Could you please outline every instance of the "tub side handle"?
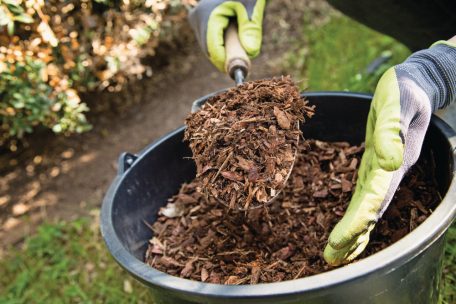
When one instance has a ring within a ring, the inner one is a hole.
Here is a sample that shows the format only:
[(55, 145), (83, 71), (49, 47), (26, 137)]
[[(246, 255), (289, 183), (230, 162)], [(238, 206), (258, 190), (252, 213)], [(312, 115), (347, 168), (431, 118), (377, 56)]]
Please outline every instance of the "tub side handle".
[(120, 156), (118, 162), (118, 175), (123, 175), (134, 163), (137, 160), (138, 156), (138, 155), (127, 152), (123, 152)]

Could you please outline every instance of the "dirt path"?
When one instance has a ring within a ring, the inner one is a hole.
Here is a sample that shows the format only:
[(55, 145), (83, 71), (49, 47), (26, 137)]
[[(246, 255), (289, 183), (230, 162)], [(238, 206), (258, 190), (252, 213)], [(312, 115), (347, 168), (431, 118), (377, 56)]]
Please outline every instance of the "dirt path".
[[(121, 152), (136, 152), (166, 133), (182, 125), (184, 120), (190, 109), (193, 100), (205, 94), (234, 85), (230, 79), (213, 68), (200, 51), (192, 51), (189, 56), (180, 56), (171, 59), (171, 64), (154, 77), (133, 84), (121, 93), (100, 93), (89, 96), (101, 105), (109, 104), (113, 111), (104, 111), (101, 119), (95, 119), (94, 130), (85, 134), (68, 138), (57, 137), (48, 134), (36, 136), (20, 158), (0, 158), (3, 170), (0, 182), (0, 257), (2, 249), (19, 242), (33, 231), (44, 219), (48, 221), (77, 218), (100, 206), (103, 195), (116, 173), (117, 159)], [(283, 74), (282, 67), (283, 54), (290, 48), (296, 33), (300, 32), (303, 11), (314, 13), (316, 22), (324, 17), (328, 7), (322, 0), (309, 0), (301, 1), (283, 0), (269, 5), (264, 29), (266, 40), (260, 57), (253, 62), (254, 70), (251, 78), (256, 79)], [(122, 103), (130, 104), (123, 108)], [(106, 102), (111, 99), (116, 102)]]

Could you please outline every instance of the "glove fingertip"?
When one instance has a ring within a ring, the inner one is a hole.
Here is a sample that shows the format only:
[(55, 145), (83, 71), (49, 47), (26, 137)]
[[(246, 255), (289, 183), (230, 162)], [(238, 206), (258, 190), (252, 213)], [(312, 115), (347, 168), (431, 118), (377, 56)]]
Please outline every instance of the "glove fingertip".
[(341, 260), (342, 260), (339, 256), (337, 250), (334, 250), (330, 244), (327, 244), (324, 250), (323, 257), (326, 262), (330, 265), (333, 266), (337, 266), (341, 264)]
[(247, 22), (245, 23), (239, 23), (239, 38), (242, 45), (248, 55), (252, 58), (257, 57), (260, 52), (262, 41), (262, 31), (261, 24), (257, 24), (254, 22)]
[(403, 161), (403, 157), (401, 156), (399, 157), (380, 157), (378, 160), (380, 167), (387, 171), (395, 171), (399, 169), (400, 168)]
[(246, 33), (242, 33), (240, 38), (241, 42), (242, 45), (248, 55), (253, 58), (259, 55), (261, 48), (261, 33), (259, 36), (257, 33), (253, 34), (248, 32)]
[(366, 232), (357, 237), (349, 243), (342, 247), (334, 247), (334, 243), (329, 241), (325, 248), (323, 255), (324, 258), (327, 263), (332, 266), (339, 266), (343, 264), (346, 264), (352, 261), (362, 253), (366, 247), (369, 242), (369, 237), (372, 227)]
[(216, 53), (214, 54), (216, 55), (210, 55), (209, 58), (212, 63), (219, 71), (224, 72), (225, 70), (225, 64), (224, 66), (225, 60), (225, 56), (220, 55), (220, 54), (225, 52), (224, 47), (223, 50)]
[(397, 137), (396, 140), (392, 139), (389, 142), (378, 140), (375, 141), (375, 149), (377, 156), (378, 163), (381, 168), (387, 171), (396, 171), (401, 167), (403, 163), (404, 145), (399, 137)]

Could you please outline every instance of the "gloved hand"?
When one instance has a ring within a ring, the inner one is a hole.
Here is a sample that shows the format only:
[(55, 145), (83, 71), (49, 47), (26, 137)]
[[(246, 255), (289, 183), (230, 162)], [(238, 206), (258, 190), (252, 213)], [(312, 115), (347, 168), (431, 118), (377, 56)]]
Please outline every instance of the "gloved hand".
[(369, 235), (376, 223), (388, 206), (401, 180), (406, 172), (418, 159), (425, 134), (429, 124), (432, 112), (447, 105), (456, 99), (456, 45), (445, 41), (439, 41), (430, 48), (414, 53), (403, 63), (389, 69), (381, 78), (376, 89), (368, 117), (365, 145), (365, 150), (358, 173), (356, 188), (345, 215), (335, 227), (329, 236), (329, 240), (324, 252), (324, 258), (330, 264), (335, 266), (350, 262), (360, 254), (369, 242)]
[(237, 20), (239, 37), (241, 44), (248, 55), (252, 58), (257, 56), (260, 52), (262, 36), (262, 23), (265, 4), (265, 0), (240, 0), (236, 1), (212, 0), (203, 0), (189, 13), (189, 20), (192, 27), (203, 50), (212, 62), (220, 71), (224, 71), (225, 56), (224, 37), (224, 31), (228, 26), (231, 18)]

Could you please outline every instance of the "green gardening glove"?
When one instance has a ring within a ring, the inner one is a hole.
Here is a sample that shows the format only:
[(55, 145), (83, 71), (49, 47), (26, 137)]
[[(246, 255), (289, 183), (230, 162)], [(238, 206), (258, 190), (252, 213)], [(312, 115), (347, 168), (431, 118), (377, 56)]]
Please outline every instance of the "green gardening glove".
[(189, 20), (192, 27), (203, 50), (212, 62), (220, 71), (224, 71), (225, 58), (224, 35), (224, 31), (228, 26), (231, 18), (237, 21), (239, 38), (242, 45), (248, 55), (252, 58), (257, 56), (260, 52), (262, 36), (262, 24), (265, 5), (265, 0), (244, 0), (234, 1), (212, 0), (203, 0), (189, 13)]
[(376, 89), (368, 117), (365, 145), (365, 150), (359, 170), (356, 188), (344, 217), (335, 227), (329, 236), (329, 240), (324, 252), (324, 258), (330, 264), (335, 266), (350, 262), (364, 250), (369, 241), (369, 236), (376, 223), (388, 206), (401, 180), (406, 172), (418, 159), (426, 131), (433, 111), (445, 107), (456, 99), (456, 46), (446, 42), (437, 42), (431, 48), (414, 53), (403, 63), (389, 69), (381, 78)]

